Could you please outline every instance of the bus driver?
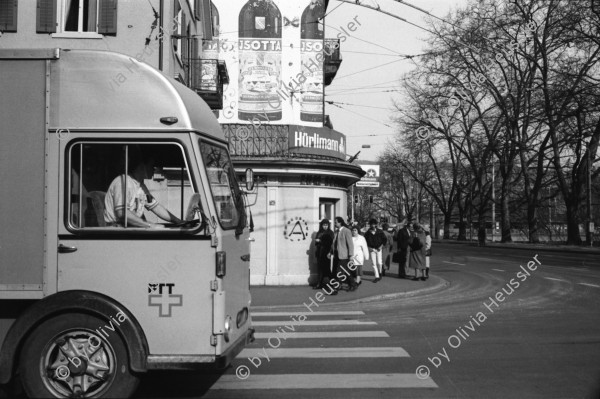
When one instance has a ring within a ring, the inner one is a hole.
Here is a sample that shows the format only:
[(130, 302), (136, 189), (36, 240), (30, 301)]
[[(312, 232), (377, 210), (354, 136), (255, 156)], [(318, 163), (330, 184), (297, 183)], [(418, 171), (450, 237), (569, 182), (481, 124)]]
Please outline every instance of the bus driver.
[[(125, 215), (127, 220), (127, 227), (160, 228), (164, 228), (164, 225), (146, 221), (144, 214), (144, 209), (151, 211), (160, 218), (168, 222), (177, 223), (182, 221), (175, 216), (160, 204), (150, 193), (144, 183), (144, 179), (148, 179), (152, 177), (154, 166), (153, 160), (143, 160), (140, 153), (136, 154), (132, 151), (133, 155), (139, 155), (130, 157), (130, 166), (128, 176), (122, 175), (118, 176), (112, 181), (106, 194), (105, 201), (104, 218), (107, 226), (125, 226)], [(123, 198), (123, 194), (126, 186), (126, 200), (127, 206), (125, 214), (125, 207)]]

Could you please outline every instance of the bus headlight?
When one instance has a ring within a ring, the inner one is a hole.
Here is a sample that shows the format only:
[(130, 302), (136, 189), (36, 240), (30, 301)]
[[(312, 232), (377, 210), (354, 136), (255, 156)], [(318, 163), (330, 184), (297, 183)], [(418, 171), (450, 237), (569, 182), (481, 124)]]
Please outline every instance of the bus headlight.
[(236, 323), (237, 328), (239, 328), (244, 324), (245, 324), (248, 318), (248, 309), (246, 306), (244, 309), (239, 312), (238, 312), (237, 316)]
[(225, 342), (229, 342), (229, 334), (231, 330), (232, 320), (233, 319), (229, 316), (227, 316), (225, 320), (224, 327), (224, 336)]

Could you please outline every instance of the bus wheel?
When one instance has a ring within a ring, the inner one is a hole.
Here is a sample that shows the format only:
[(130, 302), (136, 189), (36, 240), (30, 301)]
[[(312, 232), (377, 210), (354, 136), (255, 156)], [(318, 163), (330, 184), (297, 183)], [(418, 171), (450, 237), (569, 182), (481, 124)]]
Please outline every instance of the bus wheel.
[(27, 338), (21, 350), (19, 362), (19, 373), (25, 391), (29, 397), (57, 398), (78, 397), (104, 397), (108, 398), (127, 397), (133, 394), (139, 382), (138, 378), (130, 372), (126, 345), (118, 333), (118, 327), (114, 325), (115, 331), (103, 329), (104, 335), (98, 332), (98, 327), (104, 327), (106, 322), (96, 317), (83, 314), (64, 314), (42, 322)]

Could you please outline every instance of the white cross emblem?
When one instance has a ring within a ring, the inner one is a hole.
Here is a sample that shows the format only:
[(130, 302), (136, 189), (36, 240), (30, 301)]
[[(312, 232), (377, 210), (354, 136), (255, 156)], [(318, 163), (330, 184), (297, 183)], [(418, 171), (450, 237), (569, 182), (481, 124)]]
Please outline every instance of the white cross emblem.
[[(182, 306), (182, 294), (176, 295), (164, 293), (161, 295), (148, 295), (149, 299), (148, 306), (160, 306), (159, 317), (171, 317), (172, 311), (172, 306)], [(166, 306), (166, 312), (164, 311)]]

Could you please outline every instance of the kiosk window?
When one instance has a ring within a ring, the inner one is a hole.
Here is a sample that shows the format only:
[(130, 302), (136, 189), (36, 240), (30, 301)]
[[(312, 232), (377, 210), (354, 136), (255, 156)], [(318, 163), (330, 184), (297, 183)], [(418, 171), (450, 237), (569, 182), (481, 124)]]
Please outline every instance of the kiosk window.
[[(69, 173), (67, 177), (69, 190), (69, 223), (71, 227), (80, 229), (95, 228), (147, 228), (178, 227), (182, 220), (191, 220), (199, 217), (195, 213), (200, 210), (199, 197), (191, 183), (190, 175), (182, 148), (176, 144), (150, 144), (82, 142), (69, 146)], [(190, 206), (192, 201), (196, 202), (196, 206)]]

